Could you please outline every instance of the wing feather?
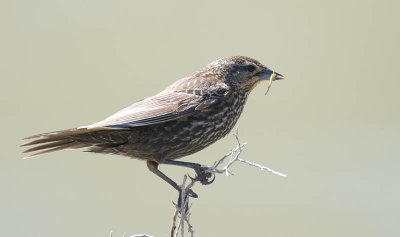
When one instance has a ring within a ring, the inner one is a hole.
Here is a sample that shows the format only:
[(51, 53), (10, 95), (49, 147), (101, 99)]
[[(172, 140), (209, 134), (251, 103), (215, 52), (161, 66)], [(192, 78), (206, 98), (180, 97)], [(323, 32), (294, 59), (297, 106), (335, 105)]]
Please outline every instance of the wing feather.
[(209, 83), (203, 83), (206, 87), (193, 89), (193, 83), (191, 83), (190, 78), (185, 78), (178, 81), (163, 91), (158, 94), (135, 103), (121, 110), (102, 121), (93, 124), (85, 127), (88, 128), (104, 127), (111, 128), (123, 128), (149, 125), (166, 122), (196, 113), (205, 109), (209, 109), (213, 106), (219, 103), (226, 94), (218, 94), (222, 87), (227, 92), (227, 85), (224, 83), (212, 82), (216, 80), (204, 78), (201, 79)]

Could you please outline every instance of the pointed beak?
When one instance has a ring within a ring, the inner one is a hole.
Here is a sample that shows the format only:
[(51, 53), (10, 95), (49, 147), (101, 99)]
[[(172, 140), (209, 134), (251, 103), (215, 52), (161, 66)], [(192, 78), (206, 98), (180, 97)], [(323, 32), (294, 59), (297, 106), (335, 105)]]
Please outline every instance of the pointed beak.
[(263, 70), (258, 73), (258, 77), (262, 80), (269, 80), (272, 74), (275, 73), (276, 75), (275, 79), (273, 80), (277, 80), (284, 79), (284, 76), (267, 68), (264, 68)]

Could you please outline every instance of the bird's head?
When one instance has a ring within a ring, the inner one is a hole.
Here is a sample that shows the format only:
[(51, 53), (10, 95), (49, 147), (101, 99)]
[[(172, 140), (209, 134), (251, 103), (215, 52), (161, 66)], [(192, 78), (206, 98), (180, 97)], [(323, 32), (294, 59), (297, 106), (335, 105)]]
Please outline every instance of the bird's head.
[(271, 70), (256, 60), (248, 57), (242, 56), (234, 56), (232, 57), (224, 58), (216, 61), (209, 66), (216, 66), (219, 70), (223, 71), (226, 77), (227, 78), (239, 86), (244, 90), (246, 94), (249, 94), (256, 85), (260, 82), (264, 80), (270, 80), (271, 74), (275, 73), (276, 75), (273, 80), (277, 80), (285, 78), (280, 74)]

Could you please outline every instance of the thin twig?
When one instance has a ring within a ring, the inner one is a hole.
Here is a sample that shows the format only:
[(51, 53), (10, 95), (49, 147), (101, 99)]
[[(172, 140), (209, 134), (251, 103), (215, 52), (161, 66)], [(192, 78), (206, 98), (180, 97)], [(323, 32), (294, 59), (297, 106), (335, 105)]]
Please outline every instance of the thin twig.
[[(154, 237), (154, 236), (146, 234), (135, 234), (131, 236), (129, 237)], [(109, 237), (112, 237), (113, 235), (113, 231), (110, 231)], [(125, 233), (124, 231), (123, 236), (124, 237), (126, 236), (126, 231)]]
[(178, 210), (176, 209), (174, 213), (173, 218), (171, 230), (171, 235), (169, 236), (174, 237), (174, 235), (176, 228), (176, 222), (178, 214)]
[[(175, 209), (172, 227), (171, 230), (171, 237), (178, 237), (179, 233), (184, 237), (185, 229), (185, 222), (187, 225), (187, 232), (189, 232), (192, 237), (194, 237), (194, 230), (190, 222), (190, 217), (191, 215), (190, 210), (188, 190), (190, 190), (198, 180), (193, 179), (186, 186), (187, 175), (185, 175), (181, 186), (182, 190), (180, 197), (181, 199), (179, 204), (179, 198), (177, 203), (181, 206), (175, 204)], [(243, 159), (239, 157), (245, 148), (246, 143), (241, 143), (238, 136), (238, 130), (233, 134), (237, 142), (237, 146), (217, 161), (211, 167), (205, 166), (201, 167), (212, 174), (220, 174), (224, 173), (229, 176), (234, 174), (229, 170), (232, 165), (238, 161), (267, 171), (279, 176), (286, 177), (286, 175), (280, 172), (274, 170), (262, 165)], [(225, 161), (229, 156), (229, 160), (225, 166), (221, 168), (219, 168)], [(176, 226), (177, 219), (179, 219), (178, 223)]]
[(241, 158), (238, 158), (238, 161), (245, 163), (252, 166), (260, 168), (261, 170), (265, 170), (274, 174), (284, 177), (288, 176), (287, 175), (280, 172), (274, 170), (265, 166), (263, 166), (259, 164), (249, 161), (245, 160)]

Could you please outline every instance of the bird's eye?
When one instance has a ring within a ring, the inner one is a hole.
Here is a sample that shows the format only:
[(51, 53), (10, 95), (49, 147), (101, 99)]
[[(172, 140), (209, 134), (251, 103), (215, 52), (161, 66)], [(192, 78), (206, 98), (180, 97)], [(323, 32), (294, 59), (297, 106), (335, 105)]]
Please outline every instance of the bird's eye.
[(250, 65), (246, 66), (247, 71), (252, 72), (256, 69), (254, 65)]

